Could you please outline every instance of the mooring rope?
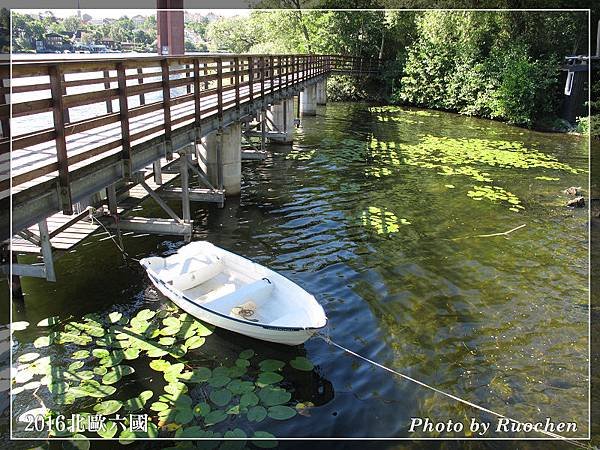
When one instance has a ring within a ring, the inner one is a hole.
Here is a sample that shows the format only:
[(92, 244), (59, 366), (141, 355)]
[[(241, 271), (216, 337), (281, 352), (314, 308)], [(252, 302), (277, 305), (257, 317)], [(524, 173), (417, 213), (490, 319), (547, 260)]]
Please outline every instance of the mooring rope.
[(112, 234), (104, 225), (101, 221), (96, 218), (93, 214), (96, 210), (95, 208), (89, 207), (90, 212), (89, 217), (94, 221), (96, 221), (105, 231), (113, 242), (117, 248), (122, 254), (125, 259), (129, 259), (135, 262), (139, 262), (140, 260), (132, 257), (125, 251), (124, 245), (121, 238), (121, 245), (119, 245)]
[[(316, 335), (329, 344), (334, 346), (347, 353), (368, 363), (414, 383), (466, 405), (497, 417), (505, 419), (516, 424), (523, 425), (524, 423), (518, 420), (509, 417), (446, 392), (439, 389), (381, 364), (355, 352), (339, 344), (332, 340), (328, 332), (327, 334), (317, 333)], [(587, 448), (589, 447), (575, 440), (547, 431), (540, 430), (539, 433), (546, 435), (555, 439), (559, 439), (568, 443), (581, 448)]]

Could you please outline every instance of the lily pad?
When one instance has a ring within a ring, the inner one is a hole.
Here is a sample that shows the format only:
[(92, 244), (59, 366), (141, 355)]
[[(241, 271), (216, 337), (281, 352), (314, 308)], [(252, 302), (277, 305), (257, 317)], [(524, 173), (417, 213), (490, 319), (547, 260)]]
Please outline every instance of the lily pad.
[(279, 374), (272, 372), (261, 372), (257, 380), (257, 385), (261, 387), (268, 385), (277, 383), (283, 380), (283, 376)]
[(158, 371), (164, 371), (168, 370), (171, 365), (168, 361), (159, 359), (155, 359), (157, 360), (152, 360), (149, 365), (153, 370)]
[(259, 391), (258, 395), (262, 403), (266, 406), (274, 406), (283, 404), (288, 402), (291, 398), (291, 394), (284, 389), (275, 387), (267, 386)]
[(78, 351), (77, 351), (72, 354), (72, 358), (77, 360), (80, 359), (85, 359), (89, 357), (90, 356), (90, 352), (87, 350), (80, 350)]
[[(270, 433), (263, 431), (256, 431), (251, 438), (255, 439), (252, 442), (254, 445), (260, 448), (274, 448), (278, 446), (278, 442), (275, 438), (275, 436)], [(268, 439), (266, 440), (255, 440), (257, 439)]]
[(185, 341), (185, 346), (189, 349), (195, 349), (201, 347), (205, 342), (205, 338), (196, 335), (189, 338)]
[(153, 392), (149, 390), (141, 392), (137, 397), (134, 397), (125, 401), (123, 405), (125, 410), (129, 412), (133, 412), (138, 411), (143, 408), (148, 400), (153, 396)]
[(47, 336), (41, 336), (36, 339), (33, 344), (35, 348), (43, 348), (49, 346), (51, 342), (49, 337)]
[(205, 402), (200, 402), (193, 408), (193, 412), (195, 416), (201, 416), (205, 417), (206, 416), (211, 412), (211, 408), (209, 404)]
[(60, 320), (59, 316), (52, 316), (37, 322), (37, 326), (41, 327), (45, 327), (52, 326), (57, 324), (61, 321)]
[(20, 355), (17, 359), (18, 362), (23, 363), (28, 363), (33, 361), (39, 358), (40, 354), (35, 352), (29, 352), (31, 353), (26, 353), (22, 355)]
[(218, 388), (222, 387), (228, 384), (231, 380), (228, 376), (214, 376), (214, 370), (213, 373), (213, 377), (211, 377), (208, 381), (208, 382), (211, 387)]
[(311, 371), (315, 368), (311, 361), (304, 357), (299, 356), (290, 361), (290, 365), (294, 368), (298, 370), (305, 371)]
[(108, 400), (94, 405), (93, 410), (98, 413), (104, 416), (108, 416), (113, 414), (120, 410), (123, 406), (123, 402), (116, 400)]
[(101, 398), (109, 396), (116, 392), (116, 388), (112, 386), (108, 386), (102, 385), (98, 382), (94, 380), (84, 380), (77, 386), (71, 388), (70, 393), (77, 397), (83, 397), (88, 396), (96, 398)]
[(116, 312), (111, 312), (108, 316), (110, 322), (114, 324), (118, 322), (119, 322), (123, 315), (122, 314), (122, 313), (115, 311)]
[(241, 408), (254, 406), (258, 405), (259, 399), (257, 395), (252, 392), (250, 392), (242, 395), (240, 399), (240, 406)]
[(287, 420), (295, 416), (297, 412), (295, 409), (287, 406), (277, 405), (279, 406), (273, 406), (268, 409), (268, 416), (273, 419), (278, 420)]
[(18, 321), (10, 324), (10, 326), (11, 332), (18, 331), (22, 331), (24, 330), (29, 326), (29, 322), (25, 321)]
[(231, 401), (232, 395), (230, 391), (226, 389), (222, 389), (220, 390), (212, 391), (209, 396), (212, 402), (221, 407), (227, 405)]
[(115, 367), (109, 371), (103, 376), (102, 381), (103, 384), (108, 385), (113, 384), (117, 382), (124, 376), (134, 373), (136, 371), (132, 367), (125, 365), (120, 365)]
[(84, 366), (84, 362), (82, 361), (75, 361), (69, 365), (67, 370), (70, 372), (74, 372), (83, 367)]
[(247, 415), (247, 419), (252, 422), (258, 422), (256, 423), (263, 421), (267, 416), (267, 410), (262, 406), (254, 406), (249, 409)]
[(165, 403), (161, 402), (154, 402), (150, 407), (150, 409), (157, 412), (164, 411), (168, 409), (169, 409), (169, 405)]
[(230, 382), (226, 387), (235, 395), (240, 395), (254, 391), (254, 383), (248, 381), (244, 381), (236, 379)]
[(249, 359), (255, 355), (255, 354), (254, 350), (250, 349), (246, 349), (239, 354), (239, 358), (244, 359)]
[(124, 355), (124, 359), (129, 360), (134, 360), (138, 358), (140, 353), (140, 350), (136, 348), (128, 348), (123, 352)]
[(100, 436), (106, 439), (110, 439), (114, 437), (116, 434), (118, 430), (117, 424), (111, 421), (106, 421), (103, 425), (97, 432)]
[(151, 319), (155, 316), (156, 312), (149, 309), (145, 309), (138, 312), (135, 317), (136, 318), (140, 320), (144, 320), (147, 321)]
[(284, 367), (285, 365), (286, 364), (282, 361), (271, 359), (260, 361), (259, 366), (261, 370), (261, 371), (268, 372), (272, 372), (277, 371)]
[(214, 410), (205, 416), (204, 421), (205, 425), (207, 426), (214, 425), (223, 421), (229, 416), (222, 410)]

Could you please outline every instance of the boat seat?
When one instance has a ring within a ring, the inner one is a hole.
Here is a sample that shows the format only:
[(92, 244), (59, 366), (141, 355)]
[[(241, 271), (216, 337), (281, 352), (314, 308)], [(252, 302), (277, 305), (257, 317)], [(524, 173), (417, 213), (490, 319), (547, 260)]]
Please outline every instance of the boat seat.
[(213, 278), (219, 274), (224, 270), (224, 263), (220, 260), (204, 263), (201, 267), (179, 274), (175, 274), (169, 282), (174, 288), (182, 291), (191, 289)]
[(262, 300), (270, 295), (273, 289), (273, 285), (268, 281), (261, 279), (245, 285), (241, 287), (232, 293), (205, 303), (206, 308), (211, 308), (225, 314), (238, 318), (249, 319), (237, 316), (236, 311), (243, 309), (250, 305), (255, 312), (256, 315)]

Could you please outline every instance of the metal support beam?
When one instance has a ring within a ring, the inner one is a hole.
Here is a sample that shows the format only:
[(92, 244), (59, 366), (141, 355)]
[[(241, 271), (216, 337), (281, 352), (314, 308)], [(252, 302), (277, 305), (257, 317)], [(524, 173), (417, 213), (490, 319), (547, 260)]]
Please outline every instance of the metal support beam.
[(41, 248), (45, 269), (46, 280), (56, 282), (56, 277), (54, 269), (53, 260), (52, 250), (48, 228), (46, 220), (44, 219), (38, 223), (40, 238)]

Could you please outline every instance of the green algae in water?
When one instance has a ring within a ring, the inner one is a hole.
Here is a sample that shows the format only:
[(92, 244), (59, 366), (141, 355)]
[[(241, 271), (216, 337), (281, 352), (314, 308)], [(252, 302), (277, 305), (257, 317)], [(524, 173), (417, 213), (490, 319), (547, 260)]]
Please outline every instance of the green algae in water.
[(403, 218), (399, 219), (397, 217), (393, 212), (373, 206), (369, 206), (367, 210), (362, 212), (361, 217), (363, 226), (371, 228), (378, 234), (384, 234), (397, 233), (400, 229), (400, 225), (411, 225), (408, 220)]
[[(510, 211), (518, 212), (524, 208), (520, 199), (502, 186), (490, 186), (494, 181), (490, 172), (482, 170), (479, 166), (486, 166), (491, 170), (496, 168), (505, 169), (542, 169), (566, 172), (575, 174), (585, 172), (585, 170), (575, 168), (537, 150), (525, 147), (522, 143), (517, 141), (495, 140), (476, 138), (454, 138), (426, 135), (416, 144), (409, 144), (381, 141), (373, 136), (369, 144), (372, 157), (380, 162), (394, 166), (406, 165), (435, 170), (439, 176), (466, 176), (476, 181), (489, 184), (477, 186), (467, 192), (467, 196), (475, 200), (485, 200), (504, 203)], [(384, 167), (370, 167), (365, 170), (365, 174), (376, 177), (381, 177), (392, 172)], [(559, 177), (537, 176), (536, 179), (551, 181), (559, 180)]]

